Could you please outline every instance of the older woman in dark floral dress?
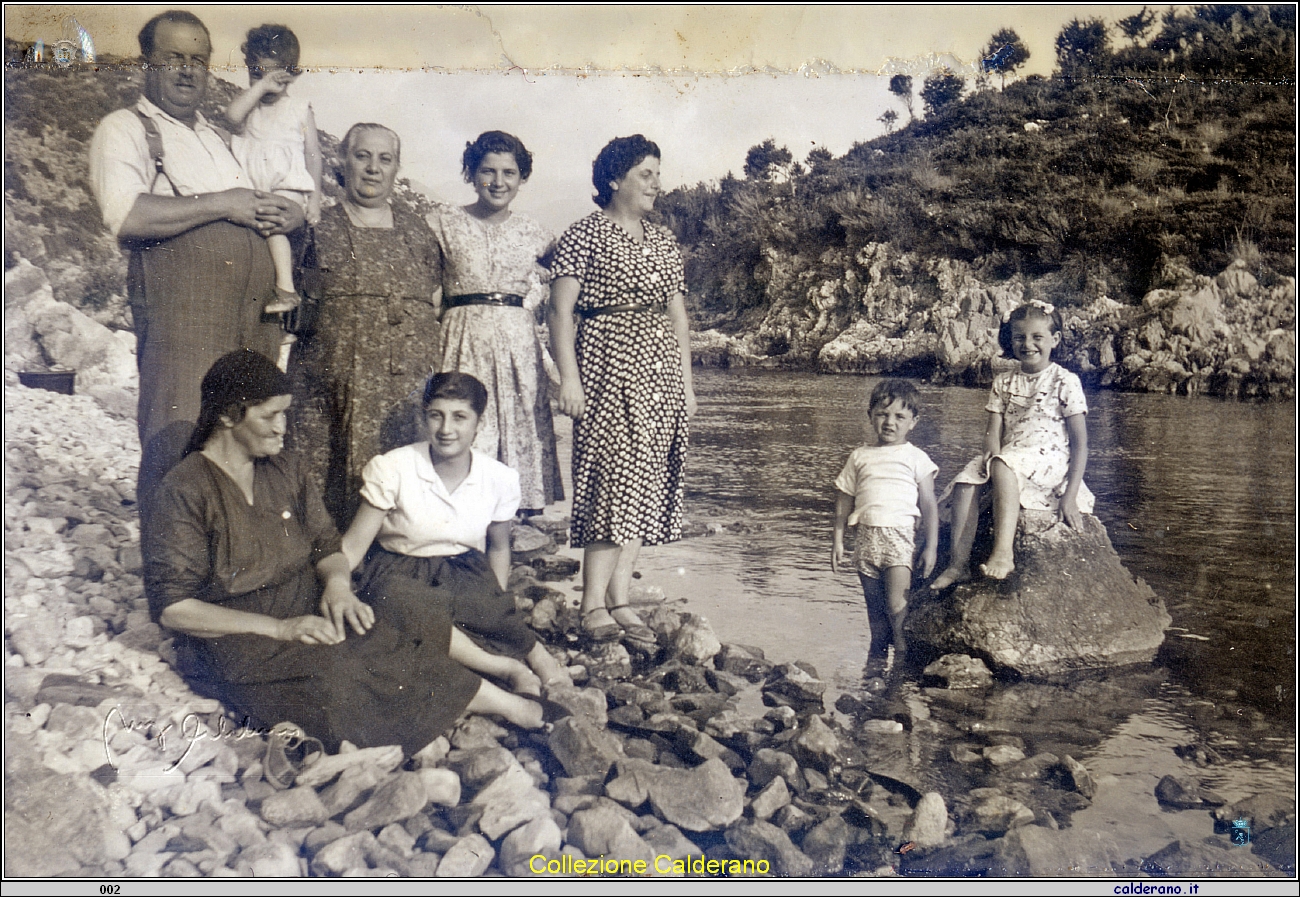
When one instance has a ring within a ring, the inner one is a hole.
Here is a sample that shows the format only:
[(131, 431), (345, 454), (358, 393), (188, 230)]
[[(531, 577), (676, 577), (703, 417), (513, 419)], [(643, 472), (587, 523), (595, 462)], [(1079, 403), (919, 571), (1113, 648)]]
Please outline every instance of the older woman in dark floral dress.
[(295, 424), (296, 448), (310, 459), (312, 471), (322, 488), (326, 506), (340, 528), (346, 527), (357, 509), (362, 469), (370, 458), (419, 438), (415, 426), (418, 392), (440, 356), (435, 294), (439, 287), (441, 252), (425, 220), (390, 202), (400, 159), (400, 142), (395, 132), (376, 124), (357, 124), (350, 129), (340, 150), (345, 194), (341, 202), (323, 211), (315, 240), (323, 291), (315, 333), (301, 340), (295, 367), (303, 403)]

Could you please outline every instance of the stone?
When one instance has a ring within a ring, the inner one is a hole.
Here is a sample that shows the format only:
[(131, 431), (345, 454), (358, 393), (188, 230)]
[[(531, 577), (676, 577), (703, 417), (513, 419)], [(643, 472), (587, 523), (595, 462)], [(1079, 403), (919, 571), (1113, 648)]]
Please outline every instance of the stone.
[(799, 763), (791, 754), (770, 748), (763, 748), (756, 752), (748, 767), (748, 777), (755, 786), (762, 788), (779, 776), (789, 784), (799, 782)]
[(1055, 832), (1038, 825), (1016, 827), (1004, 837), (1000, 854), (1017, 867), (1018, 874), (1046, 878), (1093, 876), (1120, 876), (1132, 873), (1130, 853), (1112, 837), (1102, 832), (1071, 829)]
[(517, 765), (497, 778), (486, 787), (471, 801), (471, 805), (484, 808), (478, 823), (480, 831), (494, 841), (521, 825), (541, 816), (549, 815), (551, 803), (548, 795), (537, 788), (533, 779), (521, 766)]
[(384, 827), (376, 837), (376, 841), (381, 845), (402, 855), (407, 858), (412, 854), (416, 839), (402, 824), (394, 823)]
[(269, 842), (264, 844), (248, 848), (240, 854), (235, 863), (235, 869), (243, 874), (258, 878), (290, 878), (302, 876), (298, 854), (289, 844)]
[(270, 824), (283, 827), (304, 826), (316, 826), (324, 823), (331, 816), (315, 790), (309, 787), (297, 787), (275, 794), (263, 800), (260, 809), (260, 816)]
[(653, 861), (654, 853), (651, 848), (633, 828), (625, 815), (611, 806), (599, 805), (589, 809), (578, 811), (570, 818), (567, 836), (569, 843), (577, 847), (585, 856), (595, 858), (604, 855), (610, 858)]
[(1061, 765), (1064, 771), (1066, 784), (1072, 789), (1090, 800), (1096, 795), (1096, 784), (1088, 770), (1078, 761), (1068, 754), (1061, 757)]
[(368, 764), (361, 764), (345, 768), (337, 780), (320, 792), (320, 796), (329, 816), (334, 817), (354, 807), (362, 796), (376, 786), (386, 775), (376, 767)]
[(332, 821), (328, 821), (308, 834), (304, 840), (303, 849), (307, 856), (313, 857), (325, 846), (348, 835), (347, 830), (339, 823)]
[(564, 838), (559, 827), (550, 815), (546, 814), (535, 818), (511, 832), (503, 840), (500, 850), (499, 866), (505, 875), (523, 878), (531, 874), (528, 864), (531, 857), (539, 854), (548, 858), (557, 857)]
[(575, 558), (570, 558), (559, 555), (551, 555), (534, 559), (531, 563), (536, 577), (543, 582), (554, 581), (564, 581), (576, 576), (580, 569), (580, 562)]
[(322, 876), (340, 876), (349, 870), (367, 867), (367, 857), (376, 844), (374, 836), (370, 831), (359, 831), (349, 835), (332, 840), (317, 851), (310, 865), (313, 875)]
[(1262, 830), (1251, 838), (1251, 851), (1266, 861), (1281, 872), (1292, 877), (1296, 876), (1297, 860), (1297, 830), (1295, 820)]
[(295, 783), (301, 786), (318, 787), (329, 782), (349, 767), (366, 765), (374, 767), (380, 773), (387, 773), (394, 769), (402, 762), (403, 754), (401, 747), (397, 745), (356, 750), (323, 757), (298, 775)]
[(512, 527), (511, 538), (511, 559), (514, 564), (528, 564), (540, 557), (554, 554), (556, 547), (555, 541), (549, 534), (530, 525), (516, 522)]
[(477, 791), (508, 770), (519, 765), (514, 755), (504, 747), (497, 745), (487, 750), (458, 750), (450, 752), (445, 759), (447, 770), (457, 774), (465, 788), (471, 792)]
[(452, 770), (443, 768), (422, 768), (417, 771), (423, 781), (427, 798), (429, 803), (447, 807), (453, 807), (459, 804), (461, 797), (461, 780)]
[(816, 817), (810, 815), (802, 809), (792, 803), (784, 807), (776, 813), (772, 820), (776, 824), (789, 834), (794, 835), (807, 831), (817, 823)]
[[(1024, 529), (1016, 536), (1016, 570), (1004, 581), (978, 580), (956, 586), (944, 601), (920, 602), (909, 612), (906, 628), (911, 642), (942, 654), (969, 654), (989, 658), (994, 665), (1030, 677), (1046, 678), (1072, 672), (1151, 662), (1171, 621), (1162, 600), (1123, 567), (1100, 521), (1086, 514), (1081, 532), (1059, 523), (1033, 533)], [(1021, 522), (1033, 525), (1028, 511)]]
[(995, 767), (1005, 766), (1025, 759), (1025, 753), (1020, 749), (1010, 745), (996, 745), (985, 748), (982, 753), (988, 763)]
[(547, 740), (552, 753), (569, 776), (596, 776), (603, 779), (617, 760), (623, 756), (622, 746), (617, 737), (605, 729), (600, 728), (585, 718), (569, 716), (556, 723)]
[(548, 688), (546, 698), (557, 708), (563, 710), (565, 714), (573, 716), (583, 716), (600, 729), (607, 725), (607, 700), (604, 692), (596, 688), (580, 688), (568, 685), (559, 685)]
[(721, 642), (717, 637), (707, 619), (701, 615), (687, 614), (683, 617), (681, 625), (673, 637), (671, 655), (685, 662), (697, 665), (712, 661), (722, 648)]
[(344, 826), (351, 831), (362, 829), (371, 830), (409, 818), (421, 810), (428, 802), (423, 779), (418, 772), (399, 772), (379, 786), (365, 803), (346, 814), (343, 820)]
[(1281, 878), (1286, 876), (1263, 859), (1254, 854), (1241, 849), (1222, 846), (1211, 838), (1201, 842), (1175, 841), (1143, 860), (1140, 866), (1141, 871), (1149, 875), (1176, 878), (1218, 878), (1263, 877)]
[(1250, 826), (1253, 833), (1259, 833), (1276, 826), (1294, 824), (1296, 817), (1296, 803), (1290, 794), (1266, 792), (1254, 795), (1226, 806), (1214, 810), (1212, 815), (1216, 821), (1215, 830), (1226, 834), (1231, 823), (1244, 818)]
[(926, 849), (940, 845), (946, 840), (946, 831), (948, 823), (947, 809), (942, 796), (936, 792), (929, 792), (922, 796), (904, 830), (902, 839), (914, 842), (918, 848)]
[(923, 672), (924, 677), (932, 677), (941, 681), (944, 687), (951, 689), (965, 689), (986, 687), (992, 683), (992, 675), (983, 661), (965, 654), (947, 654), (926, 666)]
[(722, 828), (739, 818), (743, 812), (744, 783), (732, 776), (720, 759), (712, 759), (693, 769), (677, 769), (629, 758), (619, 762), (617, 776), (606, 785), (606, 795), (627, 807), (639, 807), (648, 800), (658, 817), (691, 831), (708, 831)]
[(751, 803), (751, 808), (754, 818), (765, 821), (769, 820), (777, 811), (790, 803), (791, 798), (789, 790), (783, 778), (778, 776), (765, 786)]
[(802, 850), (813, 863), (813, 874), (818, 876), (837, 875), (843, 870), (849, 846), (853, 839), (851, 828), (842, 814), (835, 814), (815, 825), (807, 832), (802, 841)]
[(1154, 790), (1155, 796), (1162, 805), (1177, 809), (1197, 809), (1203, 807), (1218, 807), (1227, 802), (1212, 792), (1202, 789), (1198, 784), (1187, 778), (1166, 775), (1157, 784)]
[(767, 822), (753, 821), (738, 824), (727, 829), (725, 836), (727, 844), (738, 858), (767, 858), (772, 864), (773, 871), (778, 875), (791, 876), (807, 876), (813, 873), (814, 862), (795, 846), (783, 830)]
[(971, 809), (968, 828), (972, 830), (1000, 836), (1015, 827), (1032, 823), (1036, 815), (1021, 802), (1005, 795), (997, 794), (978, 801)]
[[(44, 627), (25, 622), (7, 621), (10, 632), (9, 640), (15, 653), (21, 656), (28, 666), (38, 666), (46, 661), (60, 642), (59, 633)], [(8, 680), (9, 673), (5, 672)]]
[(805, 664), (795, 663), (776, 666), (768, 674), (762, 687), (762, 701), (767, 706), (788, 706), (800, 713), (808, 712), (816, 714), (824, 713), (823, 695), (825, 690), (825, 684), (818, 676), (815, 669)]
[(4, 873), (8, 876), (78, 875), (84, 867), (127, 858), (131, 850), (130, 840), (116, 821), (112, 804), (102, 789), (78, 775), (56, 773), (15, 752), (19, 746), (11, 736), (6, 743), (6, 770), (4, 796)]
[(491, 865), (495, 857), (495, 852), (490, 843), (480, 834), (472, 834), (460, 840), (446, 852), (438, 866), (437, 877), (477, 877), (483, 874)]
[(593, 646), (585, 654), (585, 665), (589, 676), (613, 680), (630, 678), (632, 674), (632, 664), (630, 655), (626, 647), (617, 641)]
[(846, 766), (862, 766), (864, 761), (862, 754), (851, 742), (843, 739), (819, 716), (811, 716), (792, 742), (793, 753), (803, 766), (810, 766), (824, 773), (836, 771)]

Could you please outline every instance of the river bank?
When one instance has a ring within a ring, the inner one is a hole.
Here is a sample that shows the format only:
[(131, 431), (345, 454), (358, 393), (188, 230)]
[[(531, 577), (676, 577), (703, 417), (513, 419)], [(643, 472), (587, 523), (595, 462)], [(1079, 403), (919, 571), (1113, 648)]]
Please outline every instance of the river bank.
[[(1026, 728), (1015, 706), (1110, 706), (1117, 727), (1143, 693), (1136, 678), (1094, 680), (1047, 693), (1029, 685), (961, 690), (896, 677), (877, 693), (826, 702), (827, 684), (809, 667), (766, 660), (760, 648), (722, 644), (708, 621), (651, 587), (637, 590), (637, 600), (658, 641), (593, 649), (576, 639), (575, 552), (549, 549), (543, 534), (518, 555), (513, 584), (539, 632), (575, 675), (576, 687), (551, 692), (551, 730), (531, 734), (472, 717), (408, 764), (390, 748), (348, 752), (329, 758), (290, 791), (276, 792), (262, 777), (263, 738), (231, 729), (215, 702), (194, 695), (164, 661), (167, 634), (149, 621), (139, 580), (138, 529), (133, 515), (134, 425), (108, 416), (91, 398), (31, 391), (7, 382), (6, 603), (6, 871), (14, 875), (173, 876), (214, 875), (537, 875), (529, 860), (539, 855), (565, 863), (603, 856), (645, 862), (649, 876), (692, 871), (655, 868), (656, 856), (719, 862), (752, 859), (774, 875), (1008, 874), (1207, 874), (1206, 861), (1228, 875), (1278, 875), (1263, 855), (1286, 867), (1287, 855), (1235, 848), (1201, 796), (1185, 798), (1197, 808), (1167, 813), (1146, 790), (1136, 821), (1113, 758), (1071, 765), (1111, 724), (1084, 732), (1047, 717)], [(1082, 838), (1084, 814), (1098, 809), (1097, 831), (1112, 825), (1117, 799), (1142, 838)], [(1261, 830), (1293, 831), (1294, 809), (1255, 802), (1240, 806)], [(1207, 772), (1192, 759), (1157, 770), (1201, 789)], [(720, 519), (696, 531), (736, 537), (734, 524)], [(552, 511), (542, 529), (562, 535), (562, 520)]]

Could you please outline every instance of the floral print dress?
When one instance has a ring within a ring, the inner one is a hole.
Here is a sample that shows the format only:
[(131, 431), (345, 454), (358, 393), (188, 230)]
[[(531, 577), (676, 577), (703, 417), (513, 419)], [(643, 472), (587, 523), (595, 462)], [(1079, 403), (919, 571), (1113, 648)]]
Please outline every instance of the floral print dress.
[[(1021, 508), (1033, 510), (1057, 511), (1068, 477), (1070, 442), (1065, 421), (1069, 416), (1087, 413), (1087, 403), (1078, 377), (1054, 363), (1037, 374), (1027, 374), (1018, 369), (1000, 374), (995, 378), (986, 411), (1003, 414), (1003, 435), (1001, 451), (995, 456), (1016, 473), (1019, 484)], [(954, 483), (983, 484), (988, 478), (980, 456), (972, 460), (955, 478)], [(1084, 513), (1093, 512), (1094, 496), (1081, 482), (1077, 498), (1079, 510)]]
[(520, 474), (523, 509), (539, 509), (564, 497), (557, 453), (547, 376), (536, 321), (537, 309), (547, 297), (550, 274), (542, 265), (554, 248), (553, 237), (532, 219), (514, 212), (504, 223), (488, 223), (475, 218), (459, 206), (439, 205), (427, 220), (442, 250), (442, 299), (465, 294), (506, 293), (524, 297), (524, 307), (469, 305), (445, 309), (442, 325), (443, 351), (438, 370), (470, 373), (488, 388), (488, 405), (481, 419), (473, 447), (515, 469)]

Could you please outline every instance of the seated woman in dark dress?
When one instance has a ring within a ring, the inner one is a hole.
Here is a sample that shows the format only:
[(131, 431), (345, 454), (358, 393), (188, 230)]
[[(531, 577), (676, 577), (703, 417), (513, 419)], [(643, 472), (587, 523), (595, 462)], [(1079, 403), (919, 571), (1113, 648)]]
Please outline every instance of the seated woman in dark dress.
[(292, 400), (287, 380), (270, 360), (246, 349), (219, 358), (203, 379), (201, 416), (185, 458), (166, 477), (154, 502), (144, 547), (146, 592), (154, 620), (177, 633), (182, 673), (196, 690), (222, 700), (227, 709), (259, 729), (290, 720), (335, 751), (344, 738), (361, 747), (398, 744), (412, 754), (448, 729), (466, 711), (500, 715), (520, 726), (536, 729), (542, 722), (541, 706), (483, 681), (466, 667), (492, 663), (485, 653), (463, 637), (454, 646), (451, 610), (395, 579), (383, 594), (354, 595), (339, 537), (317, 491), (292, 457), (282, 455), (286, 412)]

